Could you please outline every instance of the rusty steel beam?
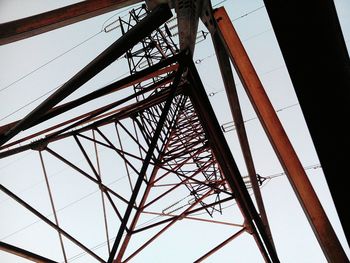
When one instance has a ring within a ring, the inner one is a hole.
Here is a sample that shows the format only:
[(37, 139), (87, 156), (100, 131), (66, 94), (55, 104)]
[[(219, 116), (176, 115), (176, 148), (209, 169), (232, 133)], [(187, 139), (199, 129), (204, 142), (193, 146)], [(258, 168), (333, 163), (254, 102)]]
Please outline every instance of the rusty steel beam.
[(87, 19), (110, 12), (117, 9), (141, 2), (141, 0), (101, 0), (97, 1), (93, 0), (87, 0), (47, 12), (21, 19), (0, 24), (0, 45), (8, 44), (20, 40), (24, 39), (69, 25)]
[(29, 260), (34, 262), (41, 263), (58, 263), (58, 262), (36, 254), (26, 250), (12, 245), (4, 242), (0, 241), (0, 250), (7, 252), (12, 254)]
[[(189, 214), (190, 210), (189, 212), (184, 215), (182, 219), (186, 219), (196, 221), (211, 223), (217, 224), (230, 226), (235, 227), (239, 227), (244, 228), (244, 225), (242, 224), (232, 223), (224, 221), (220, 221), (207, 219), (197, 217), (193, 217), (186, 215), (187, 214)], [(152, 212), (148, 211), (144, 211), (141, 213), (146, 214), (161, 216), (175, 217), (178, 215), (172, 214), (168, 214), (164, 215), (163, 213)]]
[(135, 45), (154, 30), (158, 28), (172, 16), (172, 13), (167, 4), (162, 4), (156, 8), (147, 16), (117, 40), (98, 56), (75, 75), (60, 88), (28, 114), (17, 124), (3, 135), (0, 136), (0, 145), (2, 145), (8, 141), (20, 132), (26, 129), (35, 122), (56, 105), (75, 91), (122, 55), (129, 49)]
[(199, 263), (201, 262), (219, 250), (229, 243), (234, 239), (238, 237), (238, 236), (242, 234), (247, 230), (243, 227), (242, 229), (238, 231), (228, 238), (218, 245), (201, 257), (195, 261), (193, 262), (195, 263)]
[(329, 262), (348, 262), (346, 255), (318, 198), (310, 182), (300, 161), (281, 124), (249, 58), (224, 8), (218, 8), (214, 14), (220, 32), (225, 42), (233, 63), (241, 79), (243, 85), (265, 131), (295, 192), (319, 243), (326, 257)]

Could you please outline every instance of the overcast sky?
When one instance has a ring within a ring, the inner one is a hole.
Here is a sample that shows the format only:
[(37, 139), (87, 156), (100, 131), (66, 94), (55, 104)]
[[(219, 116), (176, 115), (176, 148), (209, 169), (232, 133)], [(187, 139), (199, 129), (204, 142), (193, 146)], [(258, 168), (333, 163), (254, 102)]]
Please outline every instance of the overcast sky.
[[(21, 118), (46, 98), (50, 91), (58, 87), (82, 68), (120, 36), (118, 29), (107, 33), (100, 31), (104, 26), (118, 17), (126, 15), (128, 11), (119, 10), (44, 34), (0, 47), (0, 126)], [(227, 10), (279, 117), (304, 167), (314, 167), (306, 171), (348, 256), (350, 252), (340, 225), (314, 148), (264, 6), (262, 0), (228, 0), (221, 3)], [(274, 177), (263, 185), (262, 192), (276, 247), (281, 262), (317, 263), (326, 261), (291, 187), (260, 125), (244, 91), (236, 75), (236, 80), (243, 114), (250, 143), (257, 172), (262, 177)], [(97, 213), (101, 208), (94, 186), (71, 178), (71, 171), (45, 154), (56, 195), (64, 193), (57, 200), (56, 208), (62, 208), (73, 202), (77, 203), (58, 213), (63, 225), (71, 230), (85, 242), (86, 246), (93, 247), (104, 241), (102, 218)], [(234, 233), (234, 229), (222, 225), (209, 227), (208, 224), (182, 220), (161, 241), (159, 246), (152, 246), (132, 262), (191, 262)], [(56, 233), (1, 193), (0, 198), (0, 240), (28, 249), (59, 261), (63, 260)], [(26, 152), (16, 156), (0, 160), (0, 182), (45, 214), (50, 215), (50, 207), (37, 152)], [(210, 37), (196, 45), (194, 60), (220, 124), (232, 121)], [(243, 234), (211, 257), (205, 262), (264, 262), (250, 234)], [(0, 23), (65, 6), (78, 1), (41, 1), (0, 0)], [(129, 72), (124, 61), (112, 65), (84, 86), (83, 90), (73, 94), (73, 98), (102, 86)], [(335, 1), (345, 40), (349, 46), (350, 34), (350, 1), (346, 0)], [(224, 134), (242, 174), (247, 175), (235, 132), (231, 131)], [(226, 208), (222, 216), (217, 215), (218, 220), (228, 220), (243, 223), (235, 205)], [(87, 255), (74, 259), (81, 251), (65, 240), (69, 257), (76, 262), (96, 262)], [(27, 261), (0, 251), (0, 262), (27, 262)], [(56, 146), (63, 152), (69, 152), (69, 143)], [(102, 245), (96, 251), (102, 256), (106, 254), (106, 245)], [(66, 53), (66, 51), (91, 37), (91, 39)], [(84, 210), (84, 220), (79, 219), (80, 210)], [(91, 230), (93, 235), (82, 234), (85, 230)], [(74, 227), (74, 223), (81, 224), (81, 229)], [(106, 152), (100, 154), (108, 158), (110, 153)], [(120, 186), (126, 182), (124, 177), (120, 182)], [(110, 182), (119, 178), (111, 177)], [(222, 1), (214, 0), (214, 5)], [(207, 30), (200, 24), (200, 29)], [(116, 219), (111, 216), (110, 221)]]

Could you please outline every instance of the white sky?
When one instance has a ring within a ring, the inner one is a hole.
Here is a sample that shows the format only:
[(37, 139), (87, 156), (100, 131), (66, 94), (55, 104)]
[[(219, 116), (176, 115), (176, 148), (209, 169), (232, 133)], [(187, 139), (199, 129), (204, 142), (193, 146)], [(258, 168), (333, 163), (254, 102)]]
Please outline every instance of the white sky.
[[(0, 119), (63, 83), (113, 42), (120, 34), (117, 30), (107, 33), (102, 32), (87, 42), (24, 78), (11, 85), (15, 81), (93, 35), (99, 32), (107, 20), (118, 18), (115, 14), (125, 15), (119, 10), (35, 37), (0, 47), (0, 91), (0, 115)], [(239, 18), (233, 22), (276, 110), (296, 104), (297, 100), (287, 71), (267, 15), (264, 7), (246, 16), (241, 16), (262, 6), (263, 0), (229, 0), (222, 3), (232, 19)], [(309, 263), (326, 261), (286, 177), (283, 175), (271, 180), (262, 188), (262, 192), (275, 243), (281, 262), (302, 262)], [(160, 247), (152, 246), (132, 262), (191, 262), (228, 237), (235, 230), (221, 226), (210, 228), (204, 223), (185, 221), (178, 224), (162, 239)], [(38, 219), (0, 193), (0, 240), (29, 249), (53, 259), (62, 261), (62, 256), (59, 249), (54, 248), (52, 244), (58, 245), (57, 234), (41, 223), (32, 224)], [(49, 202), (36, 152), (30, 154), (26, 152), (13, 158), (0, 160), (0, 182), (44, 213), (50, 214)], [(196, 45), (194, 59), (203, 61), (196, 65), (208, 94), (217, 91), (210, 99), (220, 124), (231, 121), (230, 113), (216, 61), (210, 38)], [(277, 113), (303, 165), (308, 166), (319, 163), (315, 151), (299, 106), (297, 105)], [(265, 177), (281, 173), (282, 169), (278, 162), (259, 122), (255, 119), (247, 122), (246, 126), (256, 168), (258, 174)], [(1, 23), (64, 6), (75, 1), (38, 1), (0, 0), (0, 19)], [(251, 236), (244, 234), (208, 259), (206, 262), (263, 262)], [(341, 229), (321, 168), (307, 170), (308, 175), (348, 256), (350, 252)], [(50, 175), (60, 174), (59, 178), (51, 179), (59, 186), (63, 186), (70, 196), (58, 198), (56, 207), (64, 207), (67, 203), (79, 199), (95, 190), (92, 186), (78, 181), (67, 184), (69, 174), (65, 171), (65, 167), (49, 159), (51, 163)], [(99, 87), (128, 72), (126, 66), (114, 64), (84, 86), (84, 91), (75, 93), (73, 97)], [(101, 224), (100, 218), (94, 216), (94, 212), (87, 211), (81, 227), (93, 231), (93, 238), (81, 234), (78, 229), (72, 234), (83, 237), (88, 247), (92, 247), (99, 243), (104, 237), (100, 228), (93, 229), (83, 224)], [(350, 2), (346, 0), (335, 0), (346, 43), (350, 40)], [(242, 174), (246, 173), (235, 132), (229, 132), (225, 135)], [(256, 116), (244, 92), (242, 86), (238, 84), (238, 88), (244, 119), (249, 119)], [(59, 215), (66, 226), (74, 231), (73, 223), (77, 222), (75, 218), (80, 216), (74, 206), (63, 211)], [(37, 105), (44, 97), (20, 111), (0, 121), (0, 126), (22, 117)], [(3, 252), (0, 252), (0, 262), (28, 262)], [(79, 209), (95, 204), (94, 199), (88, 198), (78, 202)], [(225, 210), (222, 219), (229, 219), (236, 210), (232, 207)], [(67, 249), (71, 257), (80, 253), (74, 246), (67, 244)], [(73, 262), (94, 262), (90, 257), (84, 256)], [(193, 243), (195, 239), (202, 241), (197, 245), (200, 252), (194, 253)], [(199, 236), (190, 236), (180, 239), (193, 231)], [(81, 187), (76, 191), (72, 191), (75, 183)], [(240, 218), (234, 213), (234, 218), (240, 223)], [(61, 145), (62, 151), (68, 150)], [(213, 4), (221, 2), (213, 0)]]

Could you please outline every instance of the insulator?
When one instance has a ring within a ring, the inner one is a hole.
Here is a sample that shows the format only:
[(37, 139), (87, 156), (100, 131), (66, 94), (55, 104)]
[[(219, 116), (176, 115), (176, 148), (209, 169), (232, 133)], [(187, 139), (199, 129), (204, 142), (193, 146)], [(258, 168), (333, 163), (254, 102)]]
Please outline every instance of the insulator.
[(120, 25), (119, 20), (116, 20), (112, 22), (104, 27), (104, 32), (107, 33), (108, 33), (118, 28), (119, 26), (120, 28)]
[(200, 31), (198, 31), (197, 34), (196, 40), (196, 44), (201, 42), (205, 40), (208, 34), (209, 33), (202, 30)]
[[(193, 199), (194, 198), (192, 198), (186, 202), (185, 199), (186, 199), (191, 196), (187, 196), (183, 198), (170, 205), (164, 209), (162, 211), (163, 214), (170, 214), (181, 209), (186, 206), (190, 204), (189, 202)], [(184, 204), (180, 205), (181, 206), (175, 207), (178, 205), (182, 202), (185, 201)]]
[(176, 25), (177, 23), (177, 17), (175, 17), (177, 16), (173, 17), (165, 23), (168, 25), (170, 25), (175, 23)]

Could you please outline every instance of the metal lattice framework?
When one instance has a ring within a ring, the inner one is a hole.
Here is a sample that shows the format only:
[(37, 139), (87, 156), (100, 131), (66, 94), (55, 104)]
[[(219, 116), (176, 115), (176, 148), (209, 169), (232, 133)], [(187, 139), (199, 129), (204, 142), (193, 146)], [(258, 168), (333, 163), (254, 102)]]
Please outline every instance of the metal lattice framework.
[[(210, 127), (202, 126), (214, 115), (197, 114), (204, 109), (198, 105), (203, 103), (196, 93), (205, 94), (192, 61), (185, 52), (179, 52), (170, 35), (165, 23), (143, 39), (126, 53), (131, 74), (129, 78), (137, 80), (123, 85), (117, 85), (128, 81), (120, 80), (93, 93), (102, 95), (132, 85), (134, 89), (132, 93), (110, 104), (42, 132), (46, 138), (0, 153), (4, 156), (30, 148), (39, 151), (43, 169), (46, 173), (45, 158), (53, 158), (67, 165), (78, 174), (98, 187), (101, 193), (107, 242), (109, 239), (107, 207), (112, 206), (119, 225), (113, 244), (109, 244), (109, 259), (103, 259), (60, 227), (58, 214), (53, 222), (2, 185), (1, 190), (23, 205), (42, 220), (58, 231), (65, 260), (67, 260), (63, 238), (69, 239), (92, 257), (101, 262), (112, 262), (116, 257), (116, 262), (128, 262), (179, 220), (186, 218), (219, 224), (230, 224), (238, 229), (230, 239), (234, 238), (248, 229), (255, 237), (265, 257), (268, 257), (255, 225), (255, 220), (260, 220), (247, 192), (243, 193), (238, 188), (237, 184), (245, 185), (235, 166), (235, 174), (226, 175), (222, 166), (215, 153), (212, 129), (221, 130), (214, 118)], [(104, 181), (102, 161), (98, 154), (103, 148), (113, 152), (115, 158), (124, 164), (124, 171), (128, 179), (126, 185), (111, 187)], [(222, 213), (222, 205), (237, 202), (241, 208), (245, 223), (216, 221), (212, 217), (217, 213)], [(136, 25), (148, 14), (147, 10), (144, 6), (131, 12), (128, 22), (120, 19), (121, 29), (124, 34)], [(139, 234), (154, 228), (158, 231), (132, 252), (128, 250), (129, 243)], [(63, 143), (70, 149), (78, 148), (86, 163), (78, 165), (72, 160), (69, 152), (62, 152), (54, 147)], [(144, 225), (143, 217), (153, 216), (152, 223)], [(191, 216), (202, 211), (210, 218)], [(93, 146), (97, 155), (93, 158), (88, 150)], [(214, 248), (198, 260), (200, 261), (216, 251)], [(52, 208), (55, 212), (54, 199), (50, 193)], [(224, 147), (228, 147), (222, 137), (220, 144)], [(230, 158), (233, 165), (232, 155), (218, 158)], [(96, 97), (89, 94), (85, 98)], [(18, 145), (16, 142), (6, 146)]]

